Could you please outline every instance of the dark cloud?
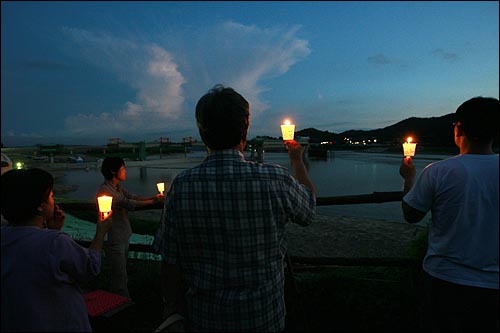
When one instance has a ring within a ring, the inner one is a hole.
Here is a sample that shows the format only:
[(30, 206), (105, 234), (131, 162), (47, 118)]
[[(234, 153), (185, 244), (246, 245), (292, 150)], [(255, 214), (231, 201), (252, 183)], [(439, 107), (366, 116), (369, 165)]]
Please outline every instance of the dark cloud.
[(368, 63), (378, 65), (386, 65), (392, 63), (392, 62), (388, 57), (383, 54), (376, 54), (376, 55), (368, 57), (367, 59)]
[(458, 60), (459, 56), (455, 53), (448, 52), (440, 48), (432, 50), (432, 54), (443, 60), (452, 62)]

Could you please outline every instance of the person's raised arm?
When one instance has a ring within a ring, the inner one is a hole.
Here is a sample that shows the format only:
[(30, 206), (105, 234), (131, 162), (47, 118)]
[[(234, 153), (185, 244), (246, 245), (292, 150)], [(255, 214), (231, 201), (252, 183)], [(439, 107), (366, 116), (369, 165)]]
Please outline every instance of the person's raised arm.
[(404, 184), (403, 195), (407, 194), (411, 189), (413, 186), (415, 180), (416, 174), (416, 169), (412, 161), (411, 157), (404, 157), (401, 164), (399, 172), (400, 172), (400, 174), (404, 180)]
[(288, 152), (293, 173), (294, 177), (302, 184), (306, 186), (311, 190), (314, 195), (316, 195), (315, 187), (309, 177), (308, 172), (303, 160), (304, 147), (300, 145), (297, 141), (293, 140), (284, 141), (288, 151)]
[[(412, 161), (411, 157), (405, 157), (402, 161), (399, 172), (404, 180), (403, 196), (407, 194), (411, 189), (415, 181), (416, 173), (416, 169)], [(416, 223), (422, 220), (426, 214), (426, 213), (418, 210), (410, 206), (402, 199), (402, 208), (405, 220), (410, 223)]]

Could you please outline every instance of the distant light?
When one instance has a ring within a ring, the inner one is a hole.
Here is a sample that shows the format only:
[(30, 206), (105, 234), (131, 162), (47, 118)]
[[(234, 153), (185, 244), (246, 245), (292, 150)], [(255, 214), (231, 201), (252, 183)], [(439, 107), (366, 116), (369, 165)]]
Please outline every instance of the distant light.
[(22, 169), (23, 167), (23, 163), (21, 162), (17, 162), (16, 165), (17, 170), (18, 169)]

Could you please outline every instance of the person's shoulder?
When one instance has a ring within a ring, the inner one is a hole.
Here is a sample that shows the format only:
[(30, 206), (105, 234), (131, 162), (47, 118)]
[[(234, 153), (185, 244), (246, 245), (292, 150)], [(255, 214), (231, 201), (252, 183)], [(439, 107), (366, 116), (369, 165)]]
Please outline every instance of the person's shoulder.
[(206, 168), (207, 167), (202, 164), (198, 164), (200, 165), (197, 165), (181, 171), (175, 176), (172, 182), (178, 181), (181, 179), (189, 177), (192, 175), (197, 175), (203, 172)]
[(289, 180), (293, 179), (292, 175), (291, 175), (289, 170), (285, 167), (281, 165), (275, 164), (260, 163), (252, 162), (251, 166), (252, 168), (252, 173), (271, 180)]
[(497, 154), (460, 154), (447, 159), (442, 161), (450, 161), (447, 163), (456, 163), (458, 162), (464, 164), (472, 164), (479, 163), (481, 164), (485, 162), (490, 163), (497, 163), (498, 165), (499, 159), (499, 155)]
[(278, 164), (273, 164), (261, 163), (257, 165), (261, 166), (264, 170), (271, 170), (278, 173), (284, 173), (289, 174), (289, 172), (287, 168), (283, 166)]
[(7, 240), (15, 240), (24, 239), (32, 241), (37, 244), (44, 243), (49, 244), (59, 238), (63, 238), (66, 242), (69, 241), (73, 241), (71, 237), (63, 231), (52, 229), (41, 228), (34, 226), (26, 226), (18, 227), (10, 226), (2, 227), (2, 241)]
[(50, 239), (52, 242), (56, 242), (59, 244), (65, 244), (65, 246), (69, 246), (72, 247), (77, 245), (80, 246), (69, 234), (64, 231), (60, 230), (50, 229), (44, 229), (46, 232), (46, 237)]
[(455, 155), (443, 159), (435, 161), (427, 165), (424, 169), (431, 169), (446, 168), (450, 166), (451, 165), (459, 163), (460, 159), (462, 155)]
[(46, 237), (51, 238), (60, 238), (72, 240), (71, 236), (64, 231), (63, 230), (53, 229), (41, 229), (44, 234)]
[(98, 184), (97, 190), (101, 190), (109, 187), (111, 183), (109, 181), (105, 180), (99, 185)]
[(116, 194), (116, 192), (118, 192), (116, 187), (113, 185), (111, 181), (107, 180), (106, 180), (98, 186), (97, 191), (96, 189), (97, 194), (105, 194), (109, 195)]

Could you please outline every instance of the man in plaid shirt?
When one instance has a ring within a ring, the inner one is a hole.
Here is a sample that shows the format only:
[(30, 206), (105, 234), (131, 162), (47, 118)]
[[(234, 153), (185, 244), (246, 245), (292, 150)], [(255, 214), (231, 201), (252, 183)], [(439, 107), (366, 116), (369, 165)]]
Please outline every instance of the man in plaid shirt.
[[(294, 140), (285, 142), (289, 155), (293, 176), (284, 167), (246, 161), (243, 154), (249, 125), (249, 104), (241, 95), (232, 89), (217, 85), (198, 101), (196, 108), (196, 119), (200, 135), (208, 150), (208, 156), (200, 165), (179, 174), (173, 181), (165, 203), (162, 221), (155, 238), (154, 245), (163, 256), (163, 282), (167, 289), (163, 291), (167, 302), (178, 299), (182, 295), (185, 299), (191, 329), (195, 331), (283, 331), (285, 327), (284, 272), (284, 261), (287, 248), (285, 236), (285, 223), (292, 222), (305, 226), (311, 223), (315, 214), (315, 190), (302, 159), (304, 148)], [(185, 284), (182, 290), (181, 281)]]

